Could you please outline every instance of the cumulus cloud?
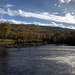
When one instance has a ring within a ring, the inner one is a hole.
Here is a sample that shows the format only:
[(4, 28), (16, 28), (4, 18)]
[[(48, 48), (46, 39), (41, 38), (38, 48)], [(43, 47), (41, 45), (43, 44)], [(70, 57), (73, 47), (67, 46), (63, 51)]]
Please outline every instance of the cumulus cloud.
[(12, 10), (8, 9), (7, 11), (3, 10), (4, 9), (0, 9), (1, 10), (0, 13), (1, 14), (6, 14), (12, 16), (16, 16), (27, 17), (31, 17), (40, 19), (49, 20), (60, 22), (69, 23), (75, 24), (75, 16), (70, 14), (70, 13), (65, 14), (65, 16), (58, 16), (54, 14), (50, 14), (49, 12), (38, 13), (26, 12), (20, 9), (18, 10)]
[(75, 27), (73, 26), (66, 26), (62, 24), (57, 24), (54, 22), (53, 22), (49, 24), (37, 22), (31, 22), (19, 21), (6, 19), (0, 19), (0, 23), (3, 22), (7, 22), (11, 24), (33, 24), (43, 26), (50, 26), (55, 27), (66, 28), (71, 29), (75, 29)]
[(32, 23), (28, 23), (23, 21), (19, 21), (6, 19), (0, 19), (0, 23), (4, 22), (2, 23), (7, 22), (11, 24), (30, 24)]
[(8, 8), (9, 7), (13, 7), (13, 5), (9, 4), (5, 5), (4, 7)]
[(67, 4), (73, 0), (59, 0), (60, 3), (66, 3)]
[(37, 25), (46, 26), (57, 27), (70, 29), (75, 29), (75, 26), (68, 26), (61, 24), (57, 24), (54, 22), (50, 22), (52, 23), (48, 24), (37, 22), (33, 22), (33, 24)]
[(75, 29), (75, 27), (71, 25), (72, 26), (68, 26), (61, 24), (57, 24), (54, 22), (52, 22), (52, 23), (47, 26), (50, 26), (57, 27), (70, 29)]

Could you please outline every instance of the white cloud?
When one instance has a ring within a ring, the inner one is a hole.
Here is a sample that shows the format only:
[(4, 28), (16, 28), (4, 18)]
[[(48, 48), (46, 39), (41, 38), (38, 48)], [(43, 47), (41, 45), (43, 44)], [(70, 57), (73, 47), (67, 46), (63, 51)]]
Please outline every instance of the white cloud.
[(13, 7), (13, 5), (9, 4), (5, 5), (4, 7), (8, 8), (9, 7)]
[(55, 12), (51, 14), (56, 15), (59, 13)]
[(67, 18), (74, 19), (74, 15), (73, 17), (70, 13), (68, 13), (65, 15)]
[(68, 26), (61, 24), (57, 24), (54, 22), (53, 22), (47, 26), (50, 26), (63, 28), (74, 29), (75, 29), (75, 27), (73, 26)]
[(59, 4), (58, 7), (61, 7)]
[(72, 12), (73, 15), (75, 15), (75, 12)]
[(53, 4), (56, 6), (57, 6), (57, 4)]
[(49, 24), (42, 23), (38, 22), (31, 22), (19, 21), (6, 19), (0, 19), (0, 23), (3, 22), (7, 22), (11, 24), (32, 24), (44, 26), (50, 26), (55, 27), (66, 28), (71, 29), (75, 29), (75, 27), (73, 26), (66, 26), (62, 24), (57, 24), (54, 22), (53, 22)]
[(11, 10), (9, 9), (6, 11), (0, 8), (1, 12), (0, 10), (0, 14), (6, 14), (12, 16), (16, 16), (27, 17), (31, 17), (40, 19), (49, 20), (60, 22), (68, 23), (75, 24), (75, 15), (71, 15), (70, 13), (65, 14), (65, 16), (58, 16), (54, 14), (50, 14), (49, 12), (38, 13), (26, 12), (20, 9), (18, 10)]
[(4, 10), (0, 8), (0, 15), (2, 14), (6, 14), (8, 13)]
[(59, 0), (60, 3), (66, 3), (67, 4), (73, 0)]
[(45, 15), (49, 15), (49, 13), (48, 12), (44, 12), (41, 14)]
[(19, 21), (6, 19), (0, 19), (0, 24), (2, 22), (4, 22), (2, 23), (7, 22), (11, 24), (30, 24), (32, 23), (28, 23), (23, 21)]

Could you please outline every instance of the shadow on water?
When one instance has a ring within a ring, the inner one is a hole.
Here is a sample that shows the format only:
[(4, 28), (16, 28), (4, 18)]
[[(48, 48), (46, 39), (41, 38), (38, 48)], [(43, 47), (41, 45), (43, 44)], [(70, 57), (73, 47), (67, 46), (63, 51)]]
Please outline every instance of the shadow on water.
[(9, 54), (7, 50), (6, 49), (2, 49), (0, 52), (0, 56), (4, 57), (2, 56), (8, 56)]
[(0, 51), (0, 75), (7, 75), (8, 73), (8, 60), (9, 62), (8, 57), (9, 53), (8, 52), (6, 49), (4, 49)]

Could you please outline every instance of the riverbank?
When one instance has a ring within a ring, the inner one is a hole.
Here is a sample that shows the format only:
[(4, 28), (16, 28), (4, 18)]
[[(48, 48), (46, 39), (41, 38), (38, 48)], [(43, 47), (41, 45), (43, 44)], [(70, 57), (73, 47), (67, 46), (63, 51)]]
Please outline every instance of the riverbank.
[[(0, 43), (0, 50), (7, 48), (17, 48), (30, 47), (35, 47), (39, 46), (48, 45), (48, 43), (38, 43), (34, 42), (28, 43), (11, 43), (7, 42), (9, 43)], [(75, 46), (75, 45), (69, 44), (53, 44), (57, 46), (60, 45), (71, 46)]]
[(17, 43), (5, 44), (0, 44), (0, 49), (11, 48), (16, 48), (29, 47), (34, 47), (32, 46), (36, 47), (34, 46), (40, 46), (45, 45), (47, 44), (39, 43), (35, 43), (31, 42), (33, 43)]

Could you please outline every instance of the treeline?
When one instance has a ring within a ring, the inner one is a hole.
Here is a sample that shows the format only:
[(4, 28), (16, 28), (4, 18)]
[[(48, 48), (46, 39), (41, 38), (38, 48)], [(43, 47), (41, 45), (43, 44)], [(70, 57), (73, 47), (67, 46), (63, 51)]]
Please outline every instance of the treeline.
[(3, 39), (1, 40), (6, 39), (12, 39), (16, 41), (14, 42), (22, 43), (20, 42), (25, 42), (29, 43), (34, 42), (40, 43), (51, 44), (66, 44), (75, 45), (75, 30), (62, 29), (60, 28), (56, 30), (55, 29), (53, 30), (48, 28), (52, 28), (50, 27), (45, 28), (44, 26), (40, 27), (42, 26), (30, 25), (11, 25), (8, 23), (1, 23), (0, 26), (0, 39)]
[(71, 45), (75, 45), (75, 31), (73, 30), (69, 31), (66, 31), (63, 33), (59, 31), (57, 31), (52, 35), (48, 37), (44, 38), (43, 37), (43, 41), (45, 41), (50, 44), (52, 43), (53, 44), (64, 44)]

